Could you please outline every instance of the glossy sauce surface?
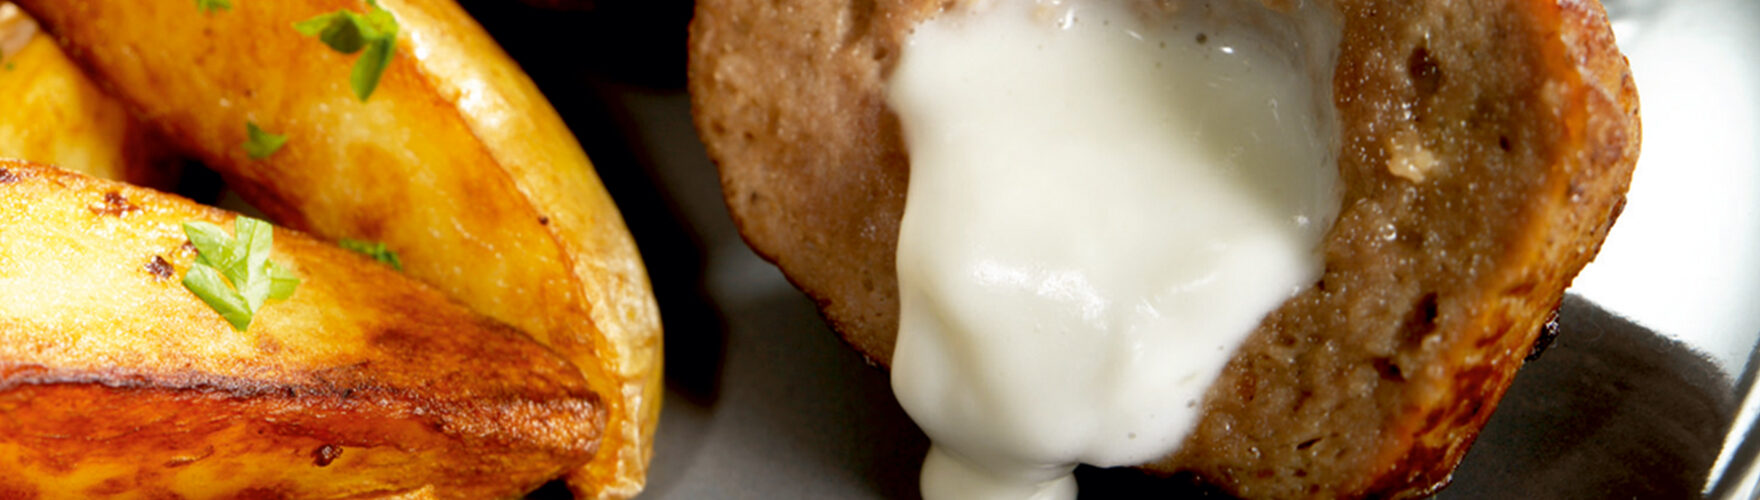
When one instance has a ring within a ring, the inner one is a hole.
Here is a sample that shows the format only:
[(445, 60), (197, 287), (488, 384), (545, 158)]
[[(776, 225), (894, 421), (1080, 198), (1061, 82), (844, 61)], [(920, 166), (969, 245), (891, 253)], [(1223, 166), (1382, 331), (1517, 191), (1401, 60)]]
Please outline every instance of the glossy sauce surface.
[(927, 498), (1072, 498), (1077, 490), (1069, 473), (1079, 462), (1107, 466), (1139, 464), (1175, 450), (1201, 414), (1203, 395), (1232, 352), (1264, 315), (1319, 275), (1317, 244), (1339, 208), (1328, 64), (1309, 72), (1303, 54), (1264, 35), (1257, 25), (1272, 13), (1255, 2), (1183, 2), (1165, 10), (1146, 10), (1132, 2), (1019, 2), (962, 5), (916, 27), (890, 80), (889, 104), (899, 114), (911, 159), (911, 180), (898, 248), (901, 324), (893, 365), (893, 387), (903, 407), (934, 441), (921, 480)]

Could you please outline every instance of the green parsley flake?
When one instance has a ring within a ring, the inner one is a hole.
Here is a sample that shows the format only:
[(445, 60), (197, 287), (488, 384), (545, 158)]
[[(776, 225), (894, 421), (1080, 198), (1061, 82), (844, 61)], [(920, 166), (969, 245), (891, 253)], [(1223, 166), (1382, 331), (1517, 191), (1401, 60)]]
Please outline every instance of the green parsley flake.
[(254, 160), (262, 160), (272, 155), (282, 147), (288, 139), (286, 135), (274, 134), (266, 132), (253, 122), (247, 121), (247, 141), (242, 145), (249, 157)]
[(266, 222), (239, 215), (234, 222), (234, 235), (228, 235), (220, 226), (202, 221), (185, 222), (183, 230), (199, 254), (182, 281), (184, 286), (219, 314), (239, 332), (246, 331), (257, 313), (268, 299), (284, 300), (292, 296), (300, 281), (295, 275), (268, 259), (272, 248), (272, 226)]
[(403, 270), (400, 260), (395, 252), (389, 250), (383, 242), (373, 242), (344, 238), (339, 241), (340, 247), (360, 253), (387, 265), (399, 271)]
[(340, 53), (349, 54), (364, 51), (353, 67), (350, 78), (350, 85), (359, 99), (364, 102), (374, 91), (393, 56), (399, 27), (395, 18), (391, 13), (379, 7), (375, 0), (368, 0), (369, 11), (365, 14), (344, 10), (323, 14), (293, 24), (294, 29), (305, 36), (313, 36)]
[(230, 10), (232, 5), (230, 0), (195, 0), (196, 7), (204, 13), (210, 13), (215, 10)]

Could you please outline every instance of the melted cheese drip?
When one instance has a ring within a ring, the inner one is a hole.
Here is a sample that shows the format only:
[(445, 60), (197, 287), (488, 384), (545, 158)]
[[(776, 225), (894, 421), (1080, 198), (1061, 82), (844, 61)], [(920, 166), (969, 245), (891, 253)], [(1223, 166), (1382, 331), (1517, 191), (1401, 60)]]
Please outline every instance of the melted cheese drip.
[(1250, 1), (1184, 2), (1169, 10), (1144, 11), (1139, 3), (1104, 1), (1060, 3), (1014, 1), (957, 8), (916, 27), (890, 80), (889, 103), (900, 117), (913, 164), (897, 259), (902, 311), (891, 381), (900, 403), (934, 441), (921, 478), (926, 498), (1072, 498), (1077, 490), (1070, 473), (1078, 463), (1112, 466), (1144, 463), (1174, 451), (1198, 421), (1205, 392), (1239, 344), (1270, 311), (1319, 277), (1318, 242), (1339, 208), (1330, 77), (1332, 43), (1291, 42), (1265, 31), (1280, 26), (1337, 38), (1327, 15), (1285, 16)]

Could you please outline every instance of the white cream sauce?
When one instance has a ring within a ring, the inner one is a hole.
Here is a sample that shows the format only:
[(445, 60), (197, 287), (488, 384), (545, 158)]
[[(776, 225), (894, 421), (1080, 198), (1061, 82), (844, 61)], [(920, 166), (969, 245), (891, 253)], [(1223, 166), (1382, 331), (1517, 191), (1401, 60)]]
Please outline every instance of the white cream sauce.
[(934, 441), (921, 478), (927, 499), (1073, 498), (1077, 489), (1070, 473), (1078, 463), (1112, 466), (1143, 463), (1174, 451), (1197, 422), (1208, 387), (1240, 343), (1270, 311), (1319, 277), (1319, 241), (1338, 211), (1335, 120), (1329, 90), (1338, 23), (1310, 4), (1293, 15), (1271, 12), (1255, 0), (1175, 2), (1169, 11), (1130, 1), (1040, 2), (1017, 0), (960, 6), (916, 27), (890, 79), (889, 103), (901, 118), (912, 169), (897, 259), (902, 311), (891, 381), (902, 406)]

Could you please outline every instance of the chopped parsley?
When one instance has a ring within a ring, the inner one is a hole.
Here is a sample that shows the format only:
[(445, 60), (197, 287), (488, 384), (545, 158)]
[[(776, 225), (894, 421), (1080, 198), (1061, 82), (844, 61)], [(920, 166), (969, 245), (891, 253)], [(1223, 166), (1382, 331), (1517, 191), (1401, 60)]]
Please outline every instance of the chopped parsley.
[(340, 247), (360, 253), (387, 265), (398, 271), (402, 270), (401, 262), (396, 253), (388, 249), (384, 242), (373, 242), (344, 238), (339, 241)]
[(230, 10), (232, 5), (230, 0), (195, 0), (196, 7), (204, 13), (210, 13), (215, 10)]
[(246, 127), (247, 131), (247, 141), (242, 145), (249, 157), (254, 160), (262, 160), (272, 155), (282, 147), (288, 139), (286, 135), (276, 134), (266, 132), (253, 122), (247, 121)]
[(344, 10), (319, 15), (293, 24), (294, 29), (305, 36), (313, 36), (340, 53), (351, 54), (364, 51), (354, 65), (350, 78), (350, 85), (359, 99), (365, 102), (374, 91), (392, 58), (399, 28), (395, 17), (379, 6), (375, 0), (366, 0), (370, 10), (365, 14)]
[(272, 226), (266, 222), (239, 215), (234, 222), (234, 235), (228, 235), (220, 226), (202, 221), (185, 222), (182, 228), (199, 254), (182, 281), (184, 286), (218, 313), (239, 332), (246, 331), (257, 313), (268, 299), (284, 300), (292, 296), (300, 280), (290, 272), (268, 259), (272, 248)]

